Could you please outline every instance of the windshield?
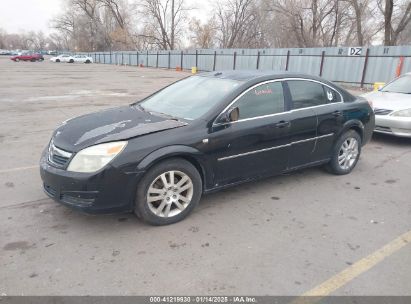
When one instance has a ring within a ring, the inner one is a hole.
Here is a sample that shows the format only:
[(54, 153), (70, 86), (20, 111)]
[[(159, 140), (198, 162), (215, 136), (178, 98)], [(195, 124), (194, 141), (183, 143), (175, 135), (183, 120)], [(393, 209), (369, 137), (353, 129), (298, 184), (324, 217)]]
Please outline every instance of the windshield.
[(407, 75), (399, 78), (398, 78), (384, 87), (381, 91), (384, 92), (391, 92), (398, 93), (411, 94), (411, 75)]
[(200, 117), (210, 110), (215, 105), (222, 101), (225, 96), (239, 86), (240, 82), (236, 80), (212, 78), (197, 76), (193, 76), (177, 82), (167, 87), (140, 103), (139, 104), (144, 110), (161, 113), (175, 117), (192, 120)]

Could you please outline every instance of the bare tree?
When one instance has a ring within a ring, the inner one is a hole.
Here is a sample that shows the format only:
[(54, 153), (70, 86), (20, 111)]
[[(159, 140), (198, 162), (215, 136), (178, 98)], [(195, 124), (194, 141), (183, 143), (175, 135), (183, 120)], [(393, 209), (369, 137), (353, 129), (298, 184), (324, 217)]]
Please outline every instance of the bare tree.
[(215, 47), (216, 43), (216, 38), (217, 27), (214, 19), (209, 19), (206, 23), (202, 24), (200, 20), (192, 17), (189, 28), (190, 32), (190, 37), (191, 46), (195, 48), (211, 48)]
[(89, 51), (145, 49), (159, 49), (170, 50), (189, 46), (202, 48), (223, 47), (221, 48), (306, 47), (354, 45), (367, 45), (383, 39), (385, 45), (393, 45), (411, 43), (411, 0), (215, 0), (212, 15), (205, 22), (195, 18), (188, 19), (187, 0), (65, 0), (65, 11), (52, 21), (51, 26), (56, 30), (47, 37), (42, 33), (35, 32), (12, 34), (0, 31), (0, 48), (43, 49), (48, 45), (55, 49), (68, 49), (78, 51)]
[(42, 31), (39, 31), (37, 32), (32, 31), (28, 33), (28, 40), (31, 44), (30, 49), (33, 49), (37, 51), (44, 50), (45, 50), (47, 42), (47, 38)]
[(129, 24), (132, 7), (127, 0), (66, 0), (66, 8), (65, 12), (53, 20), (52, 25), (60, 34), (66, 36), (69, 43), (70, 47), (76, 50), (90, 51), (112, 49), (130, 49), (134, 47), (134, 40), (130, 30)]
[(51, 33), (48, 37), (48, 49), (51, 50), (59, 50), (57, 51), (69, 50), (70, 48), (69, 40), (67, 35), (63, 35), (59, 33)]
[(6, 36), (7, 34), (4, 30), (0, 28), (0, 49), (6, 49), (9, 47), (6, 44)]
[(408, 0), (404, 1), (385, 0), (385, 5), (383, 5), (384, 0), (378, 0), (378, 5), (384, 17), (384, 45), (389, 46), (396, 45), (401, 34), (405, 30), (406, 30), (411, 21), (411, 1)]
[(335, 22), (335, 16), (339, 13), (338, 9), (341, 7), (335, 4), (337, 0), (330, 1), (322, 0), (279, 0), (271, 2), (271, 10), (286, 19), (284, 24), (285, 26), (285, 30), (297, 41), (296, 46), (301, 47), (312, 47), (326, 44), (330, 39), (334, 39), (336, 30), (340, 24)]
[(138, 35), (147, 40), (149, 44), (154, 45), (161, 49), (168, 50), (166, 49), (174, 50), (183, 30), (183, 23), (186, 19), (186, 11), (188, 10), (185, 6), (185, 0), (142, 0), (141, 6), (142, 8), (142, 15), (145, 23), (144, 30)]
[(227, 0), (218, 3), (214, 11), (216, 18), (217, 30), (217, 38), (221, 47), (225, 48), (244, 47), (261, 47), (262, 35), (261, 23), (259, 22), (258, 9), (257, 0)]

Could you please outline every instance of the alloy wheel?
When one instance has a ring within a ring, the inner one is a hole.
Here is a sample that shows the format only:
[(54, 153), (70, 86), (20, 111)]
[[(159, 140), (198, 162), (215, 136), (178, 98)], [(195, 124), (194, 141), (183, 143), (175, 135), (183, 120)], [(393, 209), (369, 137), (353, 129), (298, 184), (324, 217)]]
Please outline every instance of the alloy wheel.
[(340, 151), (339, 149), (338, 160), (339, 166), (344, 170), (349, 170), (355, 163), (359, 154), (359, 147), (357, 139), (350, 137), (345, 140), (341, 146)]
[(167, 218), (175, 216), (179, 214), (185, 210), (192, 200), (194, 188), (191, 178), (186, 174), (180, 171), (167, 171), (156, 177), (149, 187), (146, 196), (148, 206), (153, 213), (158, 216)]

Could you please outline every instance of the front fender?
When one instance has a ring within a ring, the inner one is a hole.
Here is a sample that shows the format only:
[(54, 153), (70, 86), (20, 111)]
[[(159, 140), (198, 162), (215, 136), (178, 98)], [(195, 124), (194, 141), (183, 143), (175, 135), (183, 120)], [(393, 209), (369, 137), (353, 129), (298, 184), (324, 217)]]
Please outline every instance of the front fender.
[(169, 146), (161, 148), (152, 152), (148, 156), (144, 157), (137, 167), (137, 171), (146, 171), (153, 165), (164, 159), (172, 157), (177, 157), (177, 156), (193, 158), (203, 169), (203, 154), (198, 150), (192, 147), (181, 145), (172, 145), (174, 146)]

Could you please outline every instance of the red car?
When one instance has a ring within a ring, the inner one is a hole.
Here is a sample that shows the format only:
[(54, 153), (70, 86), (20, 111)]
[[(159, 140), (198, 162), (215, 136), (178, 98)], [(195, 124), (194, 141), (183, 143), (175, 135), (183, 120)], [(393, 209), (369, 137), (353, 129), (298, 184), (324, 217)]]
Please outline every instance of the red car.
[(21, 61), (29, 61), (33, 62), (38, 61), (43, 61), (44, 59), (43, 55), (34, 53), (23, 53), (23, 54), (11, 57), (10, 59), (16, 62)]

